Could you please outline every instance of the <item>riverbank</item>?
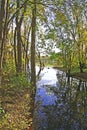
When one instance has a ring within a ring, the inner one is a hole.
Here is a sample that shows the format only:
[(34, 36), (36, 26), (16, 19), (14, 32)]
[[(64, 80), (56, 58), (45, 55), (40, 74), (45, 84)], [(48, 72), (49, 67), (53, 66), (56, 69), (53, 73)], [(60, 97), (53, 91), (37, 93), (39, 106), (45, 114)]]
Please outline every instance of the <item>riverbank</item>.
[[(81, 80), (87, 81), (87, 72), (82, 72), (84, 73), (78, 72), (73, 72), (75, 73), (71, 73), (70, 76)], [(66, 69), (62, 67), (53, 67), (53, 68), (66, 72)]]
[(70, 74), (72, 75), (70, 76), (77, 78), (81, 80), (87, 81), (87, 72), (82, 72), (84, 73), (79, 72), (77, 73)]

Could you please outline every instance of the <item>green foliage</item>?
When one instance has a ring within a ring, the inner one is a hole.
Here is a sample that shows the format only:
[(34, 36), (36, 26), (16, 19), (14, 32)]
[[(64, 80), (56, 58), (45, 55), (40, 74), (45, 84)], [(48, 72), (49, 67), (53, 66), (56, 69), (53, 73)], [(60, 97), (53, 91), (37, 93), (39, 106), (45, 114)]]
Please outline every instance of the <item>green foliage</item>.
[(79, 67), (76, 67), (72, 68), (72, 69), (71, 73), (75, 73), (79, 72)]
[(3, 66), (3, 74), (5, 75), (6, 74), (10, 74), (11, 72), (11, 74), (15, 72), (15, 66), (12, 60), (10, 59), (7, 61), (6, 62)]
[(51, 60), (55, 60), (58, 56), (58, 54), (54, 52), (52, 52), (50, 58)]
[(27, 76), (23, 73), (15, 75), (11, 75), (10, 80), (11, 78), (11, 83), (13, 87), (19, 87), (17, 88), (25, 87), (29, 87), (30, 86), (30, 82), (28, 81)]
[(1, 107), (0, 108), (0, 115), (3, 113), (5, 113), (4, 109)]
[(25, 73), (16, 74), (15, 66), (12, 60), (13, 59), (11, 59), (7, 61), (6, 64), (3, 65), (3, 76), (7, 77), (4, 79), (7, 79), (9, 81), (9, 85), (12, 87), (19, 87), (17, 88), (24, 87), (29, 87), (30, 85), (30, 84), (27, 77)]

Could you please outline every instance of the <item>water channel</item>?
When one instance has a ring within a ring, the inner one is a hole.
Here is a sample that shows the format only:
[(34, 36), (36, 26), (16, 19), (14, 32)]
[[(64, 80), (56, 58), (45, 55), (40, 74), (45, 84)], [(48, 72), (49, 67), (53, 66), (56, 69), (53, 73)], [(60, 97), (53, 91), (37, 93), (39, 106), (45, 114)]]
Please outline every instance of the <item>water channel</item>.
[(87, 82), (79, 80), (71, 77), (69, 83), (68, 81), (65, 73), (56, 69), (50, 68), (44, 68), (41, 73), (40, 75), (40, 79), (37, 82), (37, 89), (35, 103), (34, 121), (33, 126), (34, 126), (34, 130), (87, 130)]

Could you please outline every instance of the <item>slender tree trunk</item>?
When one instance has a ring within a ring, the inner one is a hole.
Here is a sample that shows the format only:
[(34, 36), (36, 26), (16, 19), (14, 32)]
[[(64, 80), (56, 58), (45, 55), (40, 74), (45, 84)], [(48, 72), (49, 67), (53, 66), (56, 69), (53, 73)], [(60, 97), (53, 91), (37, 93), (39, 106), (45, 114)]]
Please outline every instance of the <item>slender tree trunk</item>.
[[(29, 65), (29, 59), (28, 55), (29, 43), (29, 39), (31, 27), (29, 27), (27, 38), (27, 43), (26, 47), (25, 51), (26, 49), (25, 54), (25, 66), (28, 67)], [(27, 70), (25, 67), (25, 72)]]
[[(17, 73), (21, 72), (21, 67), (22, 61), (21, 57), (22, 59), (21, 55), (22, 57), (21, 52), (21, 46), (20, 33), (21, 33), (20, 29), (21, 25), (19, 23), (19, 13), (20, 15), (19, 11), (16, 15), (16, 33), (17, 37), (16, 35), (17, 40), (16, 38), (17, 42), (17, 66), (16, 64), (17, 69), (16, 67)], [(20, 2), (21, 1), (17, 0), (17, 9), (20, 8)]]
[(36, 92), (36, 77), (35, 64), (35, 39), (36, 25), (36, 0), (34, 0), (34, 5), (32, 11), (32, 25), (31, 29), (32, 27), (31, 38), (31, 82), (33, 86), (35, 89)]
[(17, 50), (18, 54), (17, 57), (18, 61), (17, 72), (21, 72), (22, 70), (22, 51), (21, 40), (20, 36), (21, 38), (20, 34), (21, 34), (20, 28), (21, 27), (17, 26)]
[(17, 47), (16, 38), (16, 28), (15, 26), (14, 37), (14, 58), (16, 71), (17, 73), (17, 50), (16, 45)]
[[(17, 69), (16, 67), (17, 73), (23, 72), (22, 71), (22, 45), (21, 32), (21, 26), (23, 21), (24, 15), (24, 14), (26, 11), (26, 9), (27, 1), (24, 3), (23, 12), (21, 11), (22, 12), (17, 12), (16, 17), (16, 31), (17, 37), (16, 35), (17, 40), (16, 38), (17, 42)], [(17, 9), (19, 9), (21, 5), (20, 4), (20, 0), (17, 0)], [(21, 16), (21, 17), (20, 18), (20, 16)]]
[(1, 0), (0, 14), (0, 87), (1, 87), (2, 73), (2, 69), (3, 57), (4, 45), (4, 41), (3, 40), (5, 39), (3, 39), (4, 25), (3, 23), (5, 11), (4, 9), (5, 5), (5, 0)]
[(83, 73), (83, 67), (84, 67), (83, 63), (79, 62), (79, 64), (80, 72)]
[(36, 77), (39, 78), (39, 76), (41, 72), (44, 68), (44, 63), (42, 63), (40, 53), (39, 51), (38, 53), (39, 65), (39, 69), (38, 73)]

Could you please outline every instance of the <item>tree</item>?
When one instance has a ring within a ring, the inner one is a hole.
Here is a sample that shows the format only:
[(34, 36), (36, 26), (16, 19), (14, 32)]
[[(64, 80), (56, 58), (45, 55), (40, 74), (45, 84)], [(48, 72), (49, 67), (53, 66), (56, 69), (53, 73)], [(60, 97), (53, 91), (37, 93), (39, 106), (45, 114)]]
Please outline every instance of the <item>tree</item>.
[[(16, 63), (15, 61), (16, 66), (16, 70), (17, 72), (21, 72), (22, 70), (22, 43), (21, 32), (21, 28), (24, 16), (24, 14), (26, 11), (26, 3), (28, 2), (24, 3), (23, 9), (24, 10), (20, 12), (20, 11), (16, 13), (16, 24), (15, 33), (16, 37), (15, 35), (16, 41), (15, 39), (14, 43), (15, 49), (14, 48), (15, 54), (15, 59)], [(20, 4), (20, 0), (17, 0), (17, 9), (19, 9), (21, 5)], [(16, 46), (17, 44), (17, 48), (16, 50)], [(17, 40), (17, 43), (15, 43), (16, 42)], [(17, 54), (16, 52), (17, 50)]]
[(5, 45), (7, 37), (7, 32), (8, 24), (7, 26), (8, 12), (9, 0), (1, 0), (0, 3), (0, 84), (1, 86), (2, 74), (3, 60), (5, 57), (4, 58), (4, 53)]
[[(31, 30), (32, 28), (31, 33), (31, 82), (34, 87), (36, 89), (36, 77), (35, 64), (35, 42), (36, 34), (35, 36), (36, 32), (36, 0), (34, 0), (33, 3), (34, 3), (32, 9), (32, 19)], [(35, 90), (35, 91), (36, 91), (36, 90)]]
[[(85, 59), (84, 47), (86, 43), (85, 41), (83, 44), (84, 38), (84, 34), (83, 34), (85, 26), (86, 20), (86, 5), (83, 3), (87, 1), (72, 1), (70, 2), (69, 0), (67, 1), (58, 1), (55, 5), (55, 1), (54, 3), (54, 7), (55, 7), (54, 11), (55, 17), (55, 24), (54, 24), (57, 37), (58, 43), (58, 48), (59, 46), (61, 50), (61, 45), (63, 45), (62, 48), (63, 46), (62, 54), (65, 55), (63, 60), (66, 61), (63, 63), (66, 63), (66, 67), (68, 67), (69, 65), (69, 70), (71, 68), (70, 66), (75, 67), (74, 65), (75, 65), (79, 66), (80, 72), (83, 72), (83, 66)], [(74, 62), (77, 61), (76, 63)]]

